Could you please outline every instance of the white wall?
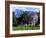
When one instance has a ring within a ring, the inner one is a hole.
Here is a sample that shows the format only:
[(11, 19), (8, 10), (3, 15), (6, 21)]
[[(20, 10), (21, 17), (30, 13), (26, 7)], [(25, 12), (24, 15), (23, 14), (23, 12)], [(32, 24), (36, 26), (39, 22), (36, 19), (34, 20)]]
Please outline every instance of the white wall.
[[(5, 2), (5, 0), (0, 0), (0, 38), (4, 38), (5, 35), (5, 3), (4, 2)], [(26, 37), (16, 37), (16, 38), (46, 38), (46, 35), (40, 35), (40, 36), (26, 36)], [(39, 1), (40, 2), (40, 0), (38, 0), (38, 1), (37, 0), (32, 0), (32, 1), (37, 1), (37, 2)], [(45, 25), (45, 28), (46, 28), (46, 25)], [(45, 32), (46, 32), (46, 29), (45, 29)], [(45, 13), (46, 14), (46, 13)], [(45, 15), (46, 16), (46, 15)], [(46, 19), (46, 18), (45, 19)], [(46, 20), (45, 20), (46, 21)], [(46, 34), (46, 33), (45, 34)]]
[(5, 33), (5, 3), (4, 2), (6, 1), (2, 0), (3, 1), (0, 0), (0, 37), (4, 37)]

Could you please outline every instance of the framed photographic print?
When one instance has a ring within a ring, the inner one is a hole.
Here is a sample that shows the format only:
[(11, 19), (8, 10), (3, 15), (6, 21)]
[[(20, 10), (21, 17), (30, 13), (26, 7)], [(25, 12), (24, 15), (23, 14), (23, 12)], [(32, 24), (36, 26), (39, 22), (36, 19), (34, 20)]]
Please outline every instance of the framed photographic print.
[(39, 3), (31, 2), (27, 2), (13, 1), (5, 1), (5, 36), (8, 37), (15, 37), (22, 36), (26, 36), (39, 35), (44, 35), (45, 33), (44, 29), (45, 30), (44, 28), (46, 27), (44, 27), (45, 25), (45, 10), (44, 3)]

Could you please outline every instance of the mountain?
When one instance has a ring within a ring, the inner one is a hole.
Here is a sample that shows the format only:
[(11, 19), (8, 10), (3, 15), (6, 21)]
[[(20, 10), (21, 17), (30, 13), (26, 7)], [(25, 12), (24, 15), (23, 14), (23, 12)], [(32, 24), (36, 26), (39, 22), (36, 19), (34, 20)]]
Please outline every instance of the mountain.
[(21, 16), (19, 15), (23, 13), (23, 11), (22, 10), (16, 9), (15, 9), (14, 13), (15, 11), (15, 15), (17, 18)]
[(37, 14), (39, 12), (29, 11), (31, 10), (28, 11), (24, 10), (26, 11), (19, 9), (15, 9), (15, 12), (14, 10), (16, 18), (19, 18), (22, 13), (24, 12), (31, 16)]

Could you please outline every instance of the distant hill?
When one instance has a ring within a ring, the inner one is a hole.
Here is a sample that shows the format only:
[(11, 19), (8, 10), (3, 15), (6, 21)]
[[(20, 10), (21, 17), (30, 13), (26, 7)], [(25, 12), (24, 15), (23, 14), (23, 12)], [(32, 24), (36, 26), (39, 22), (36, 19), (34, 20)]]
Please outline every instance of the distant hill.
[(26, 11), (27, 10), (23, 11), (25, 10), (15, 9), (15, 12), (14, 10), (16, 18), (19, 18), (22, 13), (25, 12), (29, 15), (34, 15), (40, 13), (36, 11), (35, 13), (33, 10), (31, 12), (30, 10)]

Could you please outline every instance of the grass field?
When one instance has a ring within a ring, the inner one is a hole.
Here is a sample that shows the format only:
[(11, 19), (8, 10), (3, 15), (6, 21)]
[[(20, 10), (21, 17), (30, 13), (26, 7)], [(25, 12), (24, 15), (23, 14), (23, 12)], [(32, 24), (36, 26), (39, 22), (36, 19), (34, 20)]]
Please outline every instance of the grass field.
[(40, 29), (40, 25), (36, 27), (32, 26), (19, 26), (13, 27), (14, 32), (16, 30), (39, 30)]

